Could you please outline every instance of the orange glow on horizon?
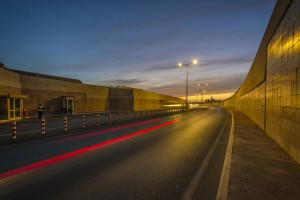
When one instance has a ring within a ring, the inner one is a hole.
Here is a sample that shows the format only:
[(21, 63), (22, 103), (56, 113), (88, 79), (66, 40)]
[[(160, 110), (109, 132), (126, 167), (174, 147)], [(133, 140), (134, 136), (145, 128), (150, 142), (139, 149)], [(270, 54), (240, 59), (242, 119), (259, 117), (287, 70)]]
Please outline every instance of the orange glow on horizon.
[[(211, 97), (216, 100), (225, 100), (229, 98), (234, 95), (235, 92), (227, 92), (223, 93), (208, 93), (210, 94), (204, 93), (203, 98), (204, 101), (208, 99), (209, 99), (210, 101)], [(190, 102), (201, 102), (202, 100), (202, 95), (196, 94), (198, 95), (189, 95), (188, 100)], [(180, 96), (179, 98), (185, 99), (185, 96)]]

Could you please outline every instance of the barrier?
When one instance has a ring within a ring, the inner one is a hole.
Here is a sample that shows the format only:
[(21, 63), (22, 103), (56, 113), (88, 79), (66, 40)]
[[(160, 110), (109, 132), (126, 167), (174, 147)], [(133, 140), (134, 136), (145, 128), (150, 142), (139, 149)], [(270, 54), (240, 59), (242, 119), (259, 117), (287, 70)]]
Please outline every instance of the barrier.
[(15, 140), (16, 138), (16, 121), (12, 121), (11, 123), (12, 127), (12, 139)]
[(67, 131), (67, 116), (65, 116), (64, 119), (64, 131)]
[(99, 114), (97, 114), (97, 118), (96, 122), (97, 126), (100, 126), (100, 118)]
[(45, 135), (45, 118), (42, 118), (41, 134), (44, 135)]
[(82, 128), (85, 128), (85, 115), (82, 115)]

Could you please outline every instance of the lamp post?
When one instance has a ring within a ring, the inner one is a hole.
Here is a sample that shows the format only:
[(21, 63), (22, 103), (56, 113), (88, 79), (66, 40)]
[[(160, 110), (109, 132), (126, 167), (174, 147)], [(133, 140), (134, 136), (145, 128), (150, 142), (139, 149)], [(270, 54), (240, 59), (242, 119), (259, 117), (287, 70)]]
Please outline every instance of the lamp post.
[(197, 60), (193, 60), (192, 62), (186, 63), (179, 63), (178, 65), (179, 67), (186, 66), (186, 110), (188, 110), (188, 68), (190, 64), (197, 64)]
[(205, 83), (201, 83), (203, 84), (198, 83), (198, 86), (201, 87), (202, 100), (202, 104), (204, 102), (203, 99), (204, 92), (206, 92), (205, 89), (205, 87), (209, 84)]

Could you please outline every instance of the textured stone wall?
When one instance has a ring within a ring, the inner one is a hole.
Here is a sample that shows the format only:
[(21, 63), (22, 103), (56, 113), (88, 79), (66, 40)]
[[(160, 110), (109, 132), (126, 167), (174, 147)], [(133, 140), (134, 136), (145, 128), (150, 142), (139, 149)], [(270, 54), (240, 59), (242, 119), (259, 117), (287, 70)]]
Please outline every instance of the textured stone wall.
[(264, 129), (265, 119), (265, 82), (264, 82), (250, 92), (244, 95), (239, 98), (239, 110), (241, 110), (245, 113), (263, 129)]
[(282, 20), (268, 45), (267, 67), (266, 88), (266, 132), (284, 149), (297, 160), (300, 161), (300, 0), (293, 1)]
[(300, 8), (300, 0), (278, 0), (252, 66), (244, 82), (237, 92), (229, 99), (223, 102), (223, 106), (231, 107), (239, 110), (246, 114), (260, 126), (269, 135), (288, 153), (300, 164), (300, 78)]

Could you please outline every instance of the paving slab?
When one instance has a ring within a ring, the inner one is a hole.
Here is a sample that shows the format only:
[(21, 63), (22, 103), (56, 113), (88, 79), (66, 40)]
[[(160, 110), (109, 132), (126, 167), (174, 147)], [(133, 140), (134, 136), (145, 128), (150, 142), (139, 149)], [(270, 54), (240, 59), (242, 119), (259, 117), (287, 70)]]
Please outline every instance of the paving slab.
[(247, 200), (257, 199), (288, 200), (300, 200), (300, 166), (270, 137), (256, 124), (244, 114), (236, 110), (232, 110), (234, 115), (235, 124), (231, 162), (227, 199), (234, 200), (240, 199)]

